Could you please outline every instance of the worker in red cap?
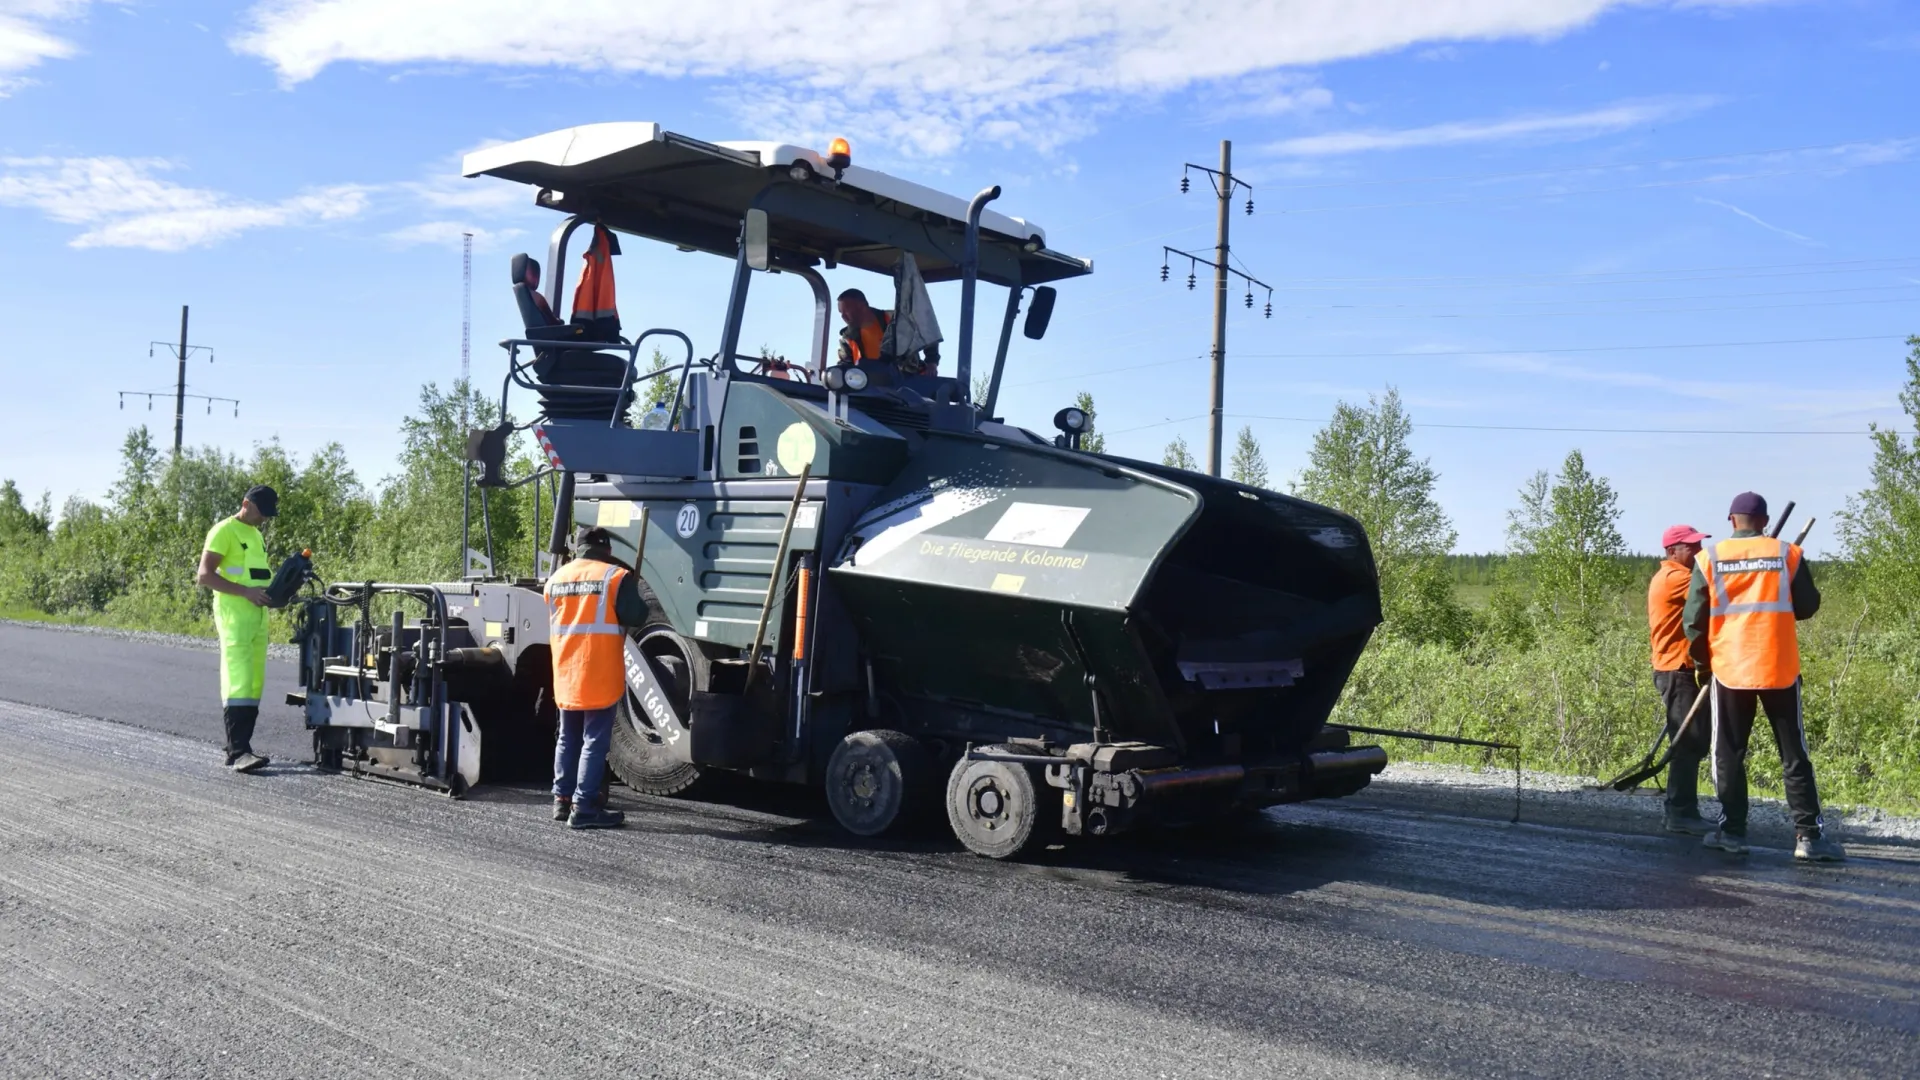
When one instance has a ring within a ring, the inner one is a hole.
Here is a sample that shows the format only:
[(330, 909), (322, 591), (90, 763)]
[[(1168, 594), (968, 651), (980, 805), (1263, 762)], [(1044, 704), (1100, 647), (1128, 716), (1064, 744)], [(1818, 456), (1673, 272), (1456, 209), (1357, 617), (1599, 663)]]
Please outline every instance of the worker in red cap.
[(1666, 555), (1650, 582), (1647, 601), (1654, 683), (1664, 705), (1667, 734), (1673, 745), (1668, 767), (1663, 824), (1668, 832), (1704, 837), (1711, 829), (1698, 810), (1698, 770), (1709, 751), (1708, 725), (1698, 720), (1681, 730), (1701, 686), (1705, 685), (1707, 672), (1695, 663), (1683, 625), (1683, 615), (1696, 556), (1708, 535), (1684, 523), (1667, 528), (1660, 541)]
[(1720, 826), (1705, 837), (1704, 845), (1735, 855), (1747, 852), (1748, 798), (1746, 755), (1756, 712), (1764, 707), (1780, 754), (1786, 799), (1796, 832), (1795, 859), (1805, 861), (1837, 862), (1845, 857), (1841, 844), (1823, 836), (1819, 801), (1803, 724), (1800, 665), (1796, 623), (1816, 614), (1822, 600), (1800, 547), (1764, 532), (1769, 521), (1766, 500), (1754, 492), (1736, 495), (1728, 513), (1733, 535), (1701, 550), (1695, 561), (1683, 621), (1697, 668), (1711, 668), (1711, 769), (1722, 810)]

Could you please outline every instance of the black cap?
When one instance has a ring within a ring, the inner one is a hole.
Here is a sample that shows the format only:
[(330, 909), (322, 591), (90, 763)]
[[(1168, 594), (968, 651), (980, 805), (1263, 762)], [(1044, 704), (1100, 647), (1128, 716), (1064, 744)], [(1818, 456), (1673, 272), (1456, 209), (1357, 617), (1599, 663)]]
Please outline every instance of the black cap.
[(277, 492), (270, 486), (262, 484), (251, 487), (244, 496), (247, 501), (251, 502), (259, 513), (268, 518), (277, 516)]
[(611, 548), (613, 541), (613, 534), (605, 528), (595, 526), (584, 528), (578, 533), (576, 546), (583, 549), (598, 548)]
[(1768, 507), (1765, 499), (1759, 494), (1750, 491), (1741, 493), (1733, 499), (1728, 514), (1735, 515), (1762, 517), (1768, 515)]

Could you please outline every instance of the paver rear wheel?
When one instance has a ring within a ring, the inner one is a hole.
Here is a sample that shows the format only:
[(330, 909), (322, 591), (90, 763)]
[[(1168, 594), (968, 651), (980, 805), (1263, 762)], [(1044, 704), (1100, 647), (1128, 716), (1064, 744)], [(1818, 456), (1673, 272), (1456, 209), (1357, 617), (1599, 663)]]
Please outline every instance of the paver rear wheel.
[(1037, 783), (1031, 767), (1001, 761), (960, 759), (949, 776), (946, 799), (949, 822), (956, 837), (972, 852), (993, 859), (1011, 858), (1025, 849), (1041, 829), (1041, 784)]
[(926, 751), (917, 740), (896, 730), (869, 730), (847, 734), (831, 756), (825, 774), (825, 796), (836, 819), (847, 831), (860, 836), (876, 836), (888, 832), (912, 816), (914, 806), (926, 800), (931, 770)]

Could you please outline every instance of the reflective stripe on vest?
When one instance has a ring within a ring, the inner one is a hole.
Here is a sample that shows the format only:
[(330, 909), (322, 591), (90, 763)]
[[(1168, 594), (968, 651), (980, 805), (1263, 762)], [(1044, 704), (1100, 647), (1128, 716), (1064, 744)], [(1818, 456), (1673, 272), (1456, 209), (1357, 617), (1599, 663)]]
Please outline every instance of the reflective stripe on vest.
[(616, 704), (625, 693), (624, 629), (618, 623), (616, 598), (627, 571), (621, 567), (589, 559), (575, 559), (550, 577), (544, 593), (549, 608), (555, 704), (562, 709), (600, 709)]
[(1786, 541), (1759, 536), (1730, 538), (1701, 551), (1698, 559), (1711, 596), (1708, 639), (1714, 676), (1725, 686), (1742, 689), (1776, 689), (1793, 685), (1800, 673), (1797, 633), (1791, 596), (1791, 582), (1802, 555)]

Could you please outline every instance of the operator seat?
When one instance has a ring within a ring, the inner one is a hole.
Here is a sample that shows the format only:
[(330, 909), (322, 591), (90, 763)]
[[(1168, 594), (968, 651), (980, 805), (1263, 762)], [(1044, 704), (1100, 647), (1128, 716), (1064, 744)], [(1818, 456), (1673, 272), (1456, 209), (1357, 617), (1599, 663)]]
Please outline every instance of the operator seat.
[(526, 329), (530, 330), (561, 325), (560, 321), (554, 314), (546, 298), (539, 291), (541, 276), (541, 265), (524, 252), (513, 256), (511, 261), (514, 294)]
[[(618, 393), (629, 361), (620, 355), (577, 349), (537, 349), (531, 367), (536, 381), (544, 384), (538, 393), (542, 410), (548, 418), (607, 420), (618, 405), (622, 426), (628, 425), (627, 413), (636, 397), (631, 386), (623, 396)], [(562, 324), (540, 291), (540, 264), (524, 252), (511, 257), (511, 272), (515, 299), (523, 321), (526, 340), (586, 341), (584, 327)]]

